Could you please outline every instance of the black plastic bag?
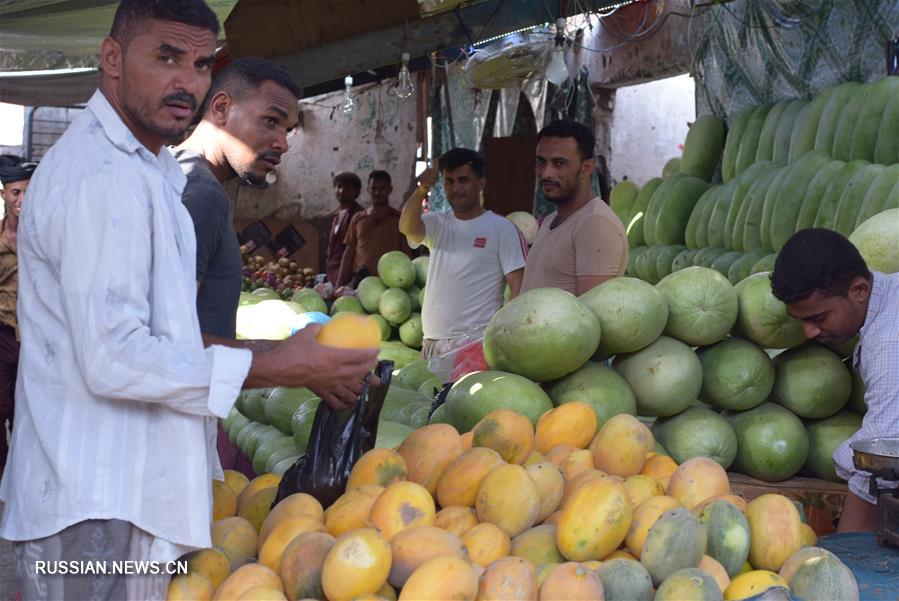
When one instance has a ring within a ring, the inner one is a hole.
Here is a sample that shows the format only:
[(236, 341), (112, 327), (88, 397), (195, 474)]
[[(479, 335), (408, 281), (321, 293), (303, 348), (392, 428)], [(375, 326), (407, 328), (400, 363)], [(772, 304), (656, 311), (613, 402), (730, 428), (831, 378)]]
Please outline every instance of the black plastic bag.
[(379, 386), (370, 386), (370, 376), (366, 376), (357, 403), (351, 408), (338, 412), (322, 402), (316, 411), (306, 451), (282, 477), (273, 506), (290, 495), (300, 492), (312, 495), (325, 507), (330, 506), (344, 492), (352, 467), (361, 455), (375, 447), (380, 412), (384, 402), (394, 366), (393, 361), (380, 361), (375, 371), (380, 381)]

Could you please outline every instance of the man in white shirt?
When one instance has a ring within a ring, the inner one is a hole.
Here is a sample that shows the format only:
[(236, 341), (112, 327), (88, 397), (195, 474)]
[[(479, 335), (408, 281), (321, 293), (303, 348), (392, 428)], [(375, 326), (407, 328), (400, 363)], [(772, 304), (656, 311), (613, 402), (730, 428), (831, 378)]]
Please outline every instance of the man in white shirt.
[(101, 87), (36, 170), (20, 219), (19, 254), (20, 269), (19, 320), (22, 344), (16, 394), (18, 409), (9, 460), (0, 487), (5, 506), (0, 523), (0, 536), (13, 541), (23, 599), (164, 599), (168, 574), (137, 576), (107, 575), (61, 576), (57, 570), (41, 573), (38, 561), (139, 560), (172, 561), (188, 550), (210, 546), (211, 478), (222, 477), (215, 449), (215, 418), (227, 416), (241, 387), (306, 386), (333, 390), (337, 398), (352, 397), (356, 384), (375, 364), (377, 350), (346, 352), (317, 345), (312, 327), (261, 352), (215, 345), (204, 348), (196, 311), (196, 244), (192, 219), (180, 200), (186, 178), (164, 142), (183, 133), (209, 87), (218, 30), (217, 18), (201, 0), (123, 0), (100, 50)]
[(422, 176), (420, 186), (406, 202), (400, 220), (400, 230), (414, 248), (424, 243), (431, 251), (422, 316), (424, 338), (422, 356), (429, 359), (442, 356), (457, 348), (464, 338), (482, 333), (491, 317), (502, 305), (504, 288), (507, 283), (513, 298), (517, 295), (521, 286), (526, 254), (526, 244), (516, 226), (506, 219), (482, 208), (480, 200), (485, 184), (483, 158), (475, 151), (463, 148), (456, 148), (445, 153), (438, 161), (446, 195), (453, 211), (449, 213), (428, 213), (422, 216), (422, 201), (436, 180), (437, 172), (429, 169)]

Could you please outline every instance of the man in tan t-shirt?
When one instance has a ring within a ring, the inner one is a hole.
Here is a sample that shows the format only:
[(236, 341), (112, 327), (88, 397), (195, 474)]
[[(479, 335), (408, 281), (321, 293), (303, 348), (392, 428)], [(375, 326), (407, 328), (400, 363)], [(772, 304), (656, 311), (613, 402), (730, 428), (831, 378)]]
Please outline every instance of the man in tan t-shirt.
[(344, 252), (336, 285), (340, 287), (347, 286), (355, 287), (362, 278), (371, 275), (377, 275), (377, 265), (380, 257), (388, 252), (399, 250), (411, 256), (411, 250), (404, 236), (399, 230), (400, 212), (389, 205), (389, 198), (392, 188), (390, 175), (385, 171), (376, 170), (369, 175), (368, 190), (372, 205), (366, 210), (357, 212), (350, 221), (344, 242), (346, 246)]
[(593, 193), (591, 180), (595, 164), (593, 157), (595, 142), (592, 132), (585, 126), (574, 121), (560, 120), (549, 124), (539, 132), (536, 153), (536, 174), (545, 198), (557, 206), (557, 210), (545, 218), (527, 258), (522, 288), (522, 292), (537, 288), (550, 287), (560, 288), (579, 296), (609, 279), (623, 275), (628, 261), (628, 243), (624, 226), (607, 204)]

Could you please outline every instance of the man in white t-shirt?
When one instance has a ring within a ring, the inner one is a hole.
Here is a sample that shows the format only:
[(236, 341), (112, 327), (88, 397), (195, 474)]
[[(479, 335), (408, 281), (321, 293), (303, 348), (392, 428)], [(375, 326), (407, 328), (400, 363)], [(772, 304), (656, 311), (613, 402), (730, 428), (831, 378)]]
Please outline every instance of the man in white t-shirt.
[(483, 158), (476, 151), (456, 147), (440, 157), (438, 164), (447, 198), (453, 210), (449, 213), (428, 213), (422, 216), (422, 201), (436, 180), (437, 172), (431, 168), (422, 174), (419, 187), (406, 202), (401, 215), (399, 227), (411, 246), (427, 245), (431, 252), (422, 317), (424, 338), (422, 356), (429, 359), (443, 356), (456, 348), (468, 337), (482, 333), (491, 317), (502, 306), (505, 284), (509, 285), (512, 299), (520, 290), (526, 257), (526, 244), (517, 227), (505, 218), (483, 208), (480, 199), (485, 185)]

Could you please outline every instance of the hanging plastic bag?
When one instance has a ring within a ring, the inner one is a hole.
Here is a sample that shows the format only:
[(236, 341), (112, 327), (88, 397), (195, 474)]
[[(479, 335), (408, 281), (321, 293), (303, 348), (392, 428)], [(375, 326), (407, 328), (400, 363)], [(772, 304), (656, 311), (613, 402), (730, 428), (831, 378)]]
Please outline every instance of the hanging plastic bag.
[(430, 359), (428, 365), (429, 370), (443, 381), (453, 382), (470, 373), (489, 369), (483, 354), (483, 343), (484, 333), (482, 329), (464, 337), (455, 343), (455, 348), (441, 356)]
[(330, 506), (344, 492), (352, 467), (361, 456), (375, 446), (379, 416), (384, 402), (394, 366), (393, 361), (380, 361), (375, 372), (380, 380), (380, 385), (370, 386), (370, 376), (366, 376), (362, 390), (355, 405), (343, 411), (335, 411), (325, 403), (321, 403), (316, 411), (306, 452), (283, 476), (273, 505), (294, 493), (303, 492), (313, 496), (325, 507)]

